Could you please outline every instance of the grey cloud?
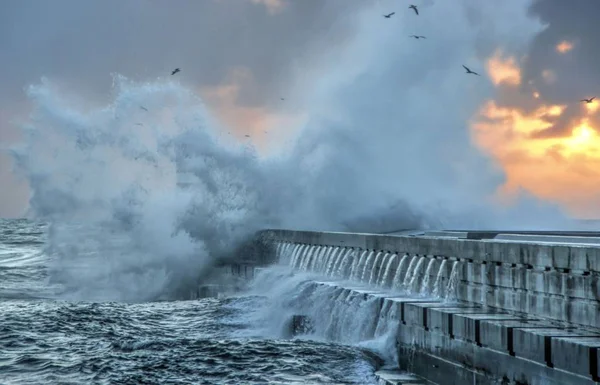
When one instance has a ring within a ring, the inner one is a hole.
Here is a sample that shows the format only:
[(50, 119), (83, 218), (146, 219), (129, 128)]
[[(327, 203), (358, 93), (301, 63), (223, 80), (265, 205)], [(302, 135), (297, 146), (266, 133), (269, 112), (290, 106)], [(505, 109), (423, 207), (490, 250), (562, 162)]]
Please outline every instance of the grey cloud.
[[(597, 20), (600, 13), (600, 2), (593, 0), (568, 1), (558, 0), (536, 0), (528, 12), (533, 16), (538, 17), (547, 27), (536, 36), (531, 45), (526, 63), (523, 69), (524, 84), (532, 80), (542, 96), (541, 100), (549, 104), (564, 104), (568, 105), (564, 115), (555, 122), (553, 127), (540, 134), (545, 137), (562, 136), (570, 129), (570, 124), (579, 114), (579, 100), (585, 97), (594, 96), (600, 92), (600, 25)], [(556, 45), (564, 40), (574, 42), (574, 48), (565, 54), (559, 54), (556, 50)], [(545, 82), (542, 73), (545, 70), (552, 70), (556, 75), (556, 82)]]
[(263, 105), (275, 93), (284, 91), (291, 66), (323, 51), (335, 49), (353, 32), (350, 16), (359, 9), (364, 2), (335, 0), (331, 1), (310, 0), (289, 2), (285, 8), (275, 16), (270, 15), (265, 8), (248, 1), (208, 1), (180, 0), (171, 2), (150, 0), (117, 0), (95, 1), (62, 0), (47, 2), (24, 0), (8, 0), (0, 4), (2, 29), (5, 73), (11, 74), (3, 83), (7, 82), (12, 92), (19, 92), (24, 85), (38, 81), (41, 75), (63, 80), (80, 91), (85, 90), (94, 95), (106, 93), (110, 86), (110, 73), (116, 72), (134, 79), (150, 79), (160, 76), (167, 76), (171, 69), (181, 66), (186, 82), (199, 85), (213, 85), (221, 83), (230, 69), (238, 66), (248, 68), (255, 78), (255, 86), (246, 94), (241, 95), (242, 103)]
[[(448, 196), (447, 202), (469, 202), (493, 191), (505, 178), (487, 158), (472, 148), (467, 124), (484, 99), (492, 96), (493, 88), (485, 79), (465, 76), (461, 64), (466, 64), (483, 73), (483, 60), (500, 45), (508, 49), (521, 46), (524, 35), (529, 37), (536, 26), (521, 13), (515, 17), (513, 12), (525, 9), (521, 0), (506, 0), (501, 3), (461, 0), (455, 3), (423, 1), (420, 16), (414, 15), (396, 1), (332, 0), (309, 0), (287, 1), (287, 6), (278, 14), (270, 15), (265, 8), (246, 1), (225, 0), (205, 1), (110, 0), (91, 2), (72, 0), (37, 2), (30, 0), (6, 0), (0, 4), (0, 49), (8, 58), (2, 81), (8, 87), (0, 92), (4, 100), (13, 101), (25, 85), (36, 82), (44, 75), (74, 90), (84, 98), (100, 100), (107, 98), (111, 82), (110, 73), (119, 73), (136, 80), (148, 80), (167, 75), (173, 67), (180, 67), (184, 71), (177, 76), (189, 87), (220, 85), (232, 68), (245, 67), (254, 75), (251, 86), (242, 90), (240, 102), (247, 106), (268, 106), (296, 88), (298, 79), (291, 79), (299, 69), (320, 67), (302, 87), (315, 87), (356, 66), (356, 76), (346, 75), (347, 84), (328, 87), (335, 93), (324, 99), (323, 109), (330, 110), (337, 102), (347, 122), (330, 122), (316, 114), (311, 123), (319, 130), (331, 129), (336, 141), (347, 136), (356, 152), (332, 151), (329, 176), (340, 172), (340, 164), (365, 178), (363, 185), (332, 186), (324, 179), (324, 195), (330, 196), (332, 210), (365, 203), (367, 212), (376, 206), (363, 198), (371, 193), (388, 198), (396, 195), (424, 197), (426, 191)], [(361, 201), (336, 202), (339, 196), (334, 190), (344, 188), (365, 190), (352, 196)], [(317, 134), (314, 143), (308, 139), (296, 149), (300, 152), (323, 142)], [(430, 38), (425, 42), (408, 40), (408, 33), (426, 34)], [(352, 55), (344, 55), (348, 42), (357, 47)], [(396, 10), (395, 18), (384, 20), (380, 14)], [(384, 187), (379, 182), (390, 180)]]
[[(322, 53), (330, 54), (342, 48), (355, 31), (353, 18), (368, 3), (360, 0), (316, 0), (288, 1), (283, 9), (275, 15), (269, 14), (266, 8), (248, 1), (228, 0), (179, 0), (175, 1), (143, 0), (113, 0), (91, 1), (69, 0), (44, 1), (26, 0), (6, 0), (0, 2), (0, 85), (0, 148), (10, 145), (17, 134), (12, 121), (17, 115), (8, 113), (17, 110), (22, 113), (26, 104), (24, 88), (45, 76), (88, 101), (104, 102), (108, 99), (112, 82), (111, 73), (118, 73), (132, 79), (144, 81), (167, 76), (173, 68), (180, 67), (182, 81), (193, 87), (215, 86), (224, 82), (231, 70), (240, 67), (248, 69), (254, 78), (241, 89), (238, 103), (248, 106), (269, 106), (279, 101), (280, 96), (287, 96), (289, 79), (297, 68), (308, 62), (317, 61)], [(9, 158), (3, 155), (0, 159), (0, 215), (18, 215), (14, 207), (23, 206), (23, 189), (11, 175)]]

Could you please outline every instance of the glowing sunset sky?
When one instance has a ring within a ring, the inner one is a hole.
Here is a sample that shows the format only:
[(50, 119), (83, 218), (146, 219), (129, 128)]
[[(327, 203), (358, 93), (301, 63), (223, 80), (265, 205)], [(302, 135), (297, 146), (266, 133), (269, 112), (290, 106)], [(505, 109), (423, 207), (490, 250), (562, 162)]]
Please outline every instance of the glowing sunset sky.
[[(178, 7), (162, 1), (128, 0), (36, 2), (32, 0), (6, 0), (0, 2), (0, 53), (7, 54), (0, 80), (0, 145), (3, 150), (18, 142), (21, 134), (14, 122), (26, 117), (31, 104), (22, 90), (46, 77), (63, 87), (63, 94), (102, 107), (112, 98), (111, 75), (118, 73), (134, 81), (174, 80), (197, 92), (226, 133), (261, 150), (277, 146), (280, 139), (300, 126), (316, 121), (316, 116), (338, 119), (361, 134), (380, 135), (372, 144), (376, 153), (390, 143), (399, 143), (411, 150), (415, 159), (431, 151), (444, 155), (438, 159), (425, 156), (418, 160), (419, 170), (401, 170), (419, 184), (421, 174), (450, 186), (460, 186), (461, 178), (448, 177), (447, 164), (475, 175), (479, 162), (485, 171), (469, 188), (480, 189), (482, 195), (509, 202), (522, 189), (560, 206), (577, 217), (600, 217), (600, 103), (580, 103), (581, 98), (600, 97), (599, 0), (579, 0), (574, 8), (564, 0), (506, 0), (501, 2), (462, 0), (457, 7), (441, 0), (417, 0), (421, 11), (418, 17), (394, 0), (178, 0)], [(13, 175), (10, 155), (0, 151), (0, 216), (19, 216), (27, 206), (29, 191), (26, 183)], [(467, 151), (488, 156), (505, 175), (496, 175), (488, 166), (465, 155)], [(371, 165), (377, 173), (393, 154), (387, 154)], [(482, 74), (481, 78), (464, 74), (461, 63)], [(181, 66), (182, 72), (170, 78), (170, 70)], [(426, 35), (428, 39), (409, 39), (411, 34)], [(358, 134), (351, 139), (364, 144), (368, 142)], [(392, 19), (383, 19), (382, 14), (396, 12)], [(457, 193), (456, 201), (470, 198)]]
[[(471, 127), (473, 137), (477, 145), (496, 159), (507, 173), (507, 181), (499, 192), (499, 197), (508, 199), (522, 187), (540, 197), (562, 204), (574, 215), (584, 218), (597, 218), (600, 214), (600, 209), (597, 205), (600, 188), (600, 137), (597, 124), (599, 103), (595, 100), (591, 103), (580, 102), (578, 98), (568, 104), (555, 104), (545, 99), (544, 94), (538, 91), (534, 81), (523, 86), (520, 60), (512, 56), (505, 56), (499, 51), (487, 60), (487, 73), (500, 94), (518, 93), (529, 99), (526, 108), (517, 105), (501, 106), (494, 100), (488, 100), (482, 106), (478, 115), (474, 117)], [(565, 130), (558, 133), (550, 133), (551, 129), (562, 117), (568, 106), (572, 111)], [(557, 55), (568, 55), (574, 44), (563, 39), (556, 46)], [(548, 79), (542, 75), (542, 81)]]

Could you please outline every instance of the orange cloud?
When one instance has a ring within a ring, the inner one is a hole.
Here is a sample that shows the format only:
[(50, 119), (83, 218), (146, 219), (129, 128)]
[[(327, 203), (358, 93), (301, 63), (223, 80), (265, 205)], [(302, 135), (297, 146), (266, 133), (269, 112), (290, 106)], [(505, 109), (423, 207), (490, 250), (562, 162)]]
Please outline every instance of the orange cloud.
[(498, 192), (501, 198), (509, 197), (523, 188), (542, 198), (561, 204), (577, 217), (598, 217), (600, 210), (597, 199), (600, 192), (600, 135), (590, 124), (586, 117), (581, 118), (568, 136), (556, 138), (538, 138), (533, 135), (552, 126), (544, 117), (561, 115), (566, 106), (552, 105), (543, 105), (529, 114), (518, 108), (501, 108), (493, 101), (489, 101), (481, 109), (472, 123), (472, 133), (475, 143), (499, 162), (507, 175), (507, 182)]
[[(592, 126), (590, 119), (600, 108), (600, 104), (595, 100), (591, 103), (582, 103), (581, 113), (568, 134), (561, 137), (544, 137), (537, 134), (552, 127), (551, 121), (564, 113), (566, 106), (545, 104), (541, 101), (539, 92), (533, 91), (533, 97), (539, 104), (535, 110), (516, 107), (501, 107), (493, 100), (485, 102), (471, 123), (471, 131), (473, 139), (477, 146), (493, 157), (506, 172), (507, 182), (500, 188), (496, 197), (501, 201), (506, 201), (517, 195), (521, 189), (525, 189), (541, 198), (559, 203), (574, 215), (583, 218), (597, 218), (600, 214), (600, 135), (596, 127)], [(521, 71), (514, 57), (505, 56), (498, 50), (487, 62), (487, 70), (492, 81), (497, 86), (511, 86), (513, 93), (521, 83)], [(556, 80), (556, 75), (551, 70), (544, 70), (542, 76), (546, 82), (551, 83)], [(565, 44), (562, 50), (568, 50)]]
[(521, 76), (520, 69), (516, 63), (516, 59), (512, 57), (504, 58), (502, 52), (499, 50), (487, 61), (486, 68), (491, 79), (494, 84), (497, 85), (504, 83), (512, 85), (519, 85), (521, 82)]
[(574, 46), (574, 44), (568, 41), (564, 40), (562, 41), (556, 45), (556, 51), (562, 54), (564, 54), (572, 50)]

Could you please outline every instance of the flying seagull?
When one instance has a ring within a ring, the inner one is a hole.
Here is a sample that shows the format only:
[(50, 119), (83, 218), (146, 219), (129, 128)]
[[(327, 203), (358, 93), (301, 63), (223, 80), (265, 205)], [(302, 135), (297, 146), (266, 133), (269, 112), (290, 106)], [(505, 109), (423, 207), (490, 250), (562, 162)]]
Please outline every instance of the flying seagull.
[(171, 74), (172, 75), (174, 75), (181, 71), (180, 68), (177, 68), (173, 70)]
[(410, 4), (409, 9), (413, 9), (415, 11), (416, 15), (420, 15), (419, 14), (417, 6), (413, 5), (411, 5)]
[(388, 18), (388, 19), (396, 13), (394, 12), (390, 13), (386, 15), (383, 15), (383, 17)]
[(464, 69), (465, 69), (467, 74), (473, 74), (479, 76), (481, 75), (471, 70), (467, 67), (464, 65), (462, 65)]
[(284, 98), (279, 98), (283, 101), (286, 99)]
[(426, 39), (426, 37), (425, 36), (417, 35), (411, 35), (408, 37), (411, 37), (417, 39)]
[(249, 138), (251, 136), (249, 135), (245, 135), (245, 137)]
[(142, 123), (136, 123), (136, 125), (140, 126), (144, 126), (143, 125)]
[(593, 98), (586, 99), (582, 99), (581, 102), (586, 102), (588, 104), (592, 103), (596, 97), (591, 97)]
[(141, 106), (139, 107), (145, 111), (148, 111), (148, 109), (143, 106)]

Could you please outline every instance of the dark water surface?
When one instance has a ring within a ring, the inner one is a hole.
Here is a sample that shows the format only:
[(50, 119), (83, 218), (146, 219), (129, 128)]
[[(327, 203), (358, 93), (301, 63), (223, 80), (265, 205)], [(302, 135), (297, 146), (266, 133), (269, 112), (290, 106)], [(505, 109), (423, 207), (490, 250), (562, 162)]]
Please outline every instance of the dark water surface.
[(307, 340), (287, 340), (263, 336), (253, 321), (266, 298), (258, 296), (240, 296), (220, 299), (212, 298), (198, 300), (139, 303), (116, 303), (66, 302), (55, 296), (61, 289), (50, 284), (47, 269), (49, 260), (43, 251), (47, 226), (22, 220), (0, 220), (0, 384), (92, 384), (347, 384), (374, 384), (375, 357), (368, 352), (354, 347)]

